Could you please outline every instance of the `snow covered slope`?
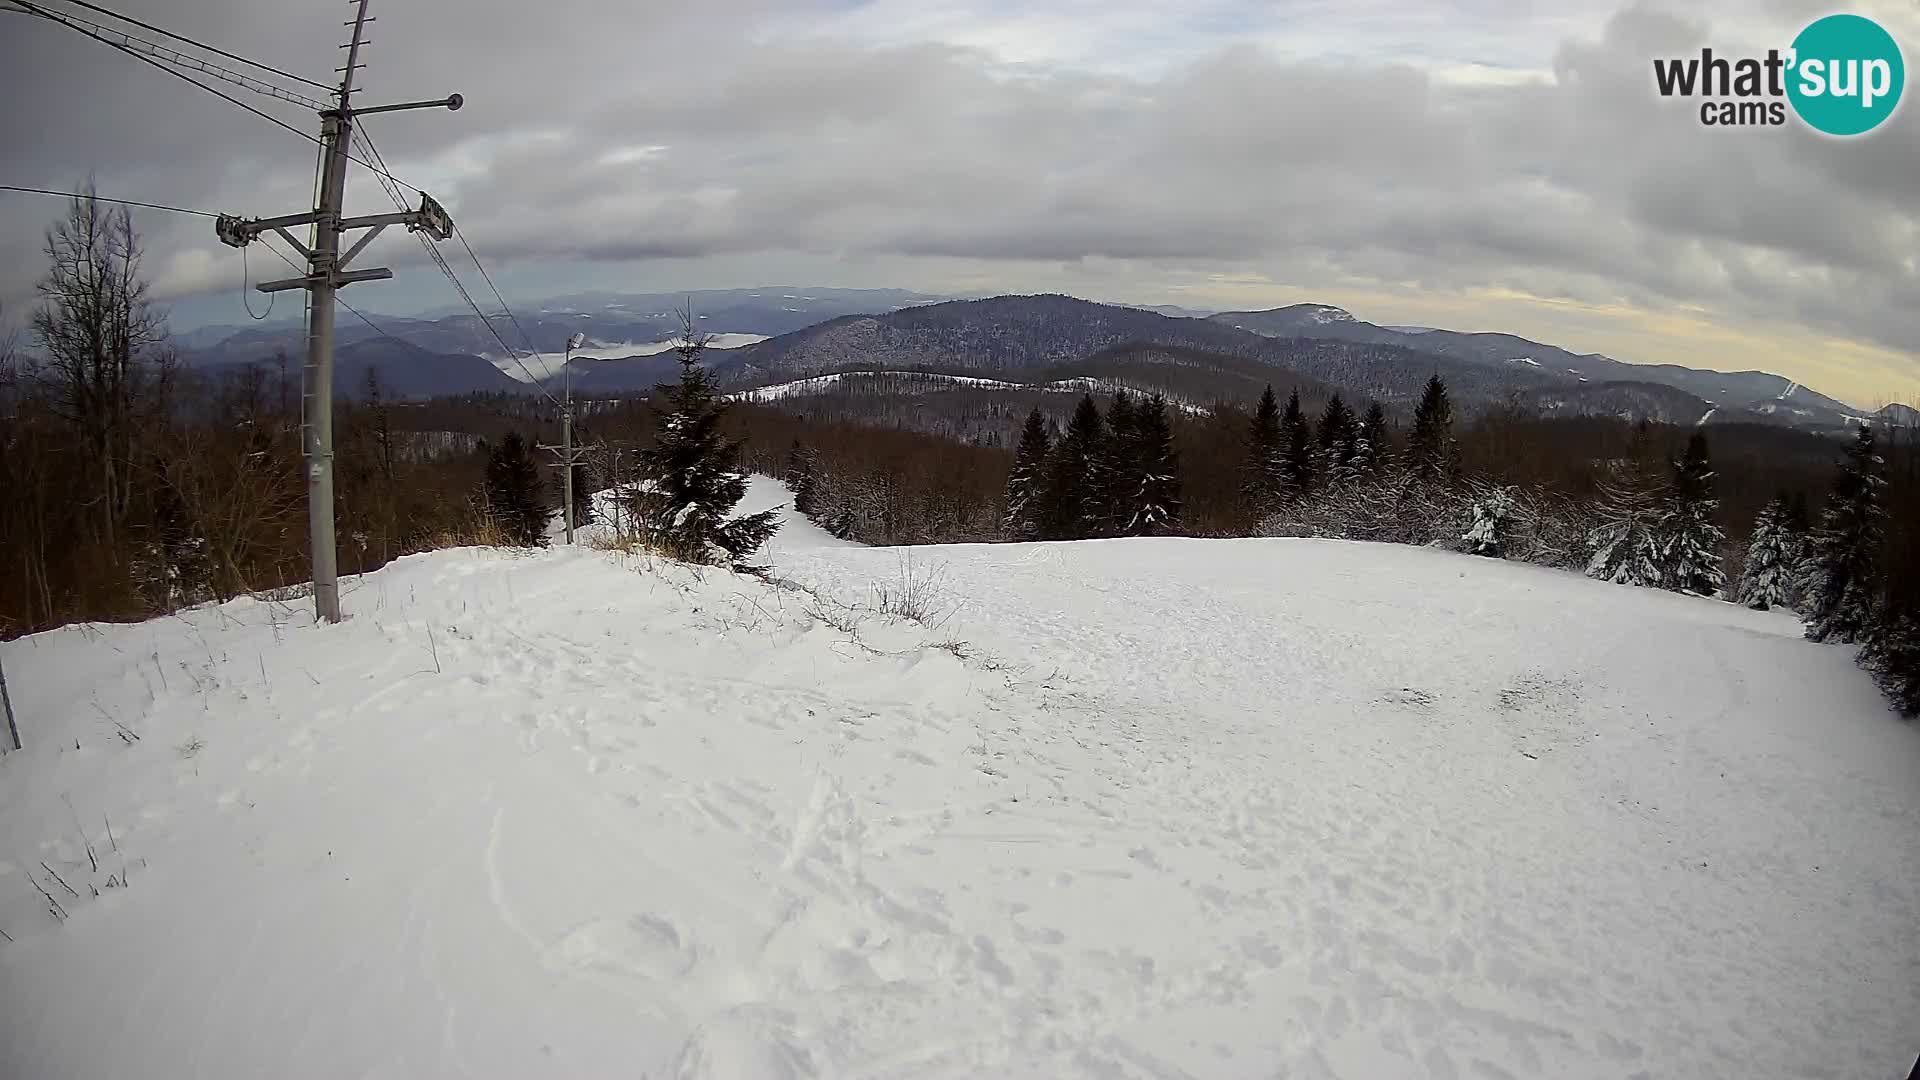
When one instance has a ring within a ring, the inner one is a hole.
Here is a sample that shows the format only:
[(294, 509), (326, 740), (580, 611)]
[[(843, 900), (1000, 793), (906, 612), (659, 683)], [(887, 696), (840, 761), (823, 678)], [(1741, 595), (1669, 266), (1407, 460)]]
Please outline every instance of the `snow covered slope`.
[[(1791, 619), (1524, 566), (1416, 549), (1303, 540), (1147, 540), (889, 550), (849, 546), (795, 527), (770, 555), (780, 585), (590, 552), (450, 551), (408, 558), (350, 584), (345, 625), (315, 628), (302, 605), (246, 600), (135, 626), (73, 627), (0, 646), (28, 749), (0, 760), (0, 1076), (301, 1077), (1901, 1077), (1920, 1045), (1920, 732), (1890, 717), (1845, 650), (1801, 642)], [(877, 613), (911, 583), (935, 628)], [(755, 509), (785, 494), (757, 480)]]
[[(767, 476), (757, 474), (750, 476), (747, 491), (735, 512), (744, 515), (775, 509), (782, 511), (780, 529), (756, 560), (760, 562), (797, 549), (858, 547), (856, 543), (840, 539), (802, 515), (791, 513), (792, 492), (783, 482)], [(593, 521), (576, 528), (576, 543), (585, 546), (613, 537), (622, 509), (615, 506), (613, 490), (609, 488), (593, 493)], [(564, 537), (564, 522), (557, 513), (549, 522), (547, 534), (556, 543)]]

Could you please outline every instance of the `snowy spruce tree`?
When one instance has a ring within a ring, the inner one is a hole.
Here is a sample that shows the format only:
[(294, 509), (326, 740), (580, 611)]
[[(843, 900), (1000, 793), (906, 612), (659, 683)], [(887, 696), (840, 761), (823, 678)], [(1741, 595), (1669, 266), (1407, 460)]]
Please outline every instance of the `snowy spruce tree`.
[(1320, 422), (1318, 434), (1318, 471), (1328, 489), (1341, 488), (1349, 485), (1358, 477), (1353, 465), (1359, 437), (1359, 424), (1339, 394), (1335, 393), (1330, 397)]
[(1738, 597), (1745, 606), (1759, 610), (1788, 606), (1800, 571), (1800, 555), (1798, 539), (1791, 533), (1788, 520), (1789, 504), (1785, 496), (1777, 496), (1764, 506), (1754, 523), (1748, 542)]
[(1906, 717), (1920, 716), (1920, 620), (1908, 606), (1901, 605), (1890, 611), (1882, 611), (1876, 617), (1864, 641), (1859, 660), (1860, 665), (1868, 671), (1896, 709)]
[(1595, 513), (1601, 523), (1589, 534), (1588, 541), (1592, 553), (1586, 570), (1589, 576), (1622, 584), (1646, 587), (1661, 587), (1665, 579), (1660, 525), (1667, 503), (1666, 484), (1648, 463), (1649, 426), (1643, 421), (1636, 429), (1626, 457), (1612, 465), (1607, 476), (1598, 482), (1601, 499)]
[(1311, 494), (1315, 486), (1314, 451), (1311, 427), (1301, 406), (1298, 391), (1291, 394), (1281, 422), (1282, 449), (1281, 472), (1285, 482), (1287, 497), (1299, 499)]
[(724, 439), (718, 427), (726, 406), (715, 396), (709, 376), (700, 363), (705, 342), (689, 328), (683, 344), (677, 350), (682, 371), (678, 382), (657, 387), (664, 400), (656, 409), (655, 443), (640, 456), (639, 478), (631, 498), (634, 520), (644, 541), (670, 557), (697, 564), (740, 564), (763, 545), (778, 527), (775, 510), (737, 518), (731, 514), (746, 492), (747, 477), (738, 466), (740, 444)]
[(1457, 471), (1458, 447), (1453, 435), (1453, 412), (1449, 394), (1443, 381), (1437, 373), (1430, 377), (1415, 411), (1413, 427), (1407, 448), (1408, 464), (1417, 479), (1431, 483), (1450, 483)]
[(1884, 524), (1883, 494), (1886, 482), (1872, 427), (1862, 425), (1842, 464), (1812, 543), (1812, 569), (1805, 635), (1813, 641), (1849, 643), (1861, 641), (1872, 625), (1877, 579), (1876, 571)]
[(1142, 471), (1138, 456), (1138, 411), (1145, 406), (1124, 389), (1115, 394), (1106, 416), (1106, 434), (1102, 459), (1104, 494), (1101, 520), (1090, 525), (1089, 535), (1109, 535), (1125, 532), (1132, 516), (1133, 502), (1141, 483)]
[(1815, 573), (1812, 538), (1812, 524), (1805, 491), (1795, 491), (1788, 501), (1784, 522), (1788, 548), (1791, 558), (1789, 562), (1787, 606), (1798, 611), (1805, 611)]
[(1048, 459), (1052, 448), (1048, 422), (1037, 407), (1027, 416), (1006, 487), (1003, 529), (1007, 536), (1017, 539), (1030, 539), (1039, 534), (1040, 524), (1039, 512), (1043, 501)]
[(553, 512), (544, 501), (539, 468), (518, 432), (509, 432), (501, 441), (490, 448), (485, 473), (485, 489), (488, 506), (494, 522), (507, 544), (518, 546), (543, 546), (547, 544), (546, 530)]
[(1675, 461), (1668, 506), (1659, 525), (1663, 582), (1668, 589), (1705, 596), (1714, 596), (1726, 585), (1720, 551), (1726, 536), (1714, 519), (1719, 505), (1714, 490), (1714, 476), (1705, 435), (1697, 431), (1692, 434), (1681, 458)]
[(1495, 487), (1481, 493), (1473, 500), (1470, 511), (1472, 516), (1470, 527), (1461, 539), (1468, 553), (1493, 558), (1504, 558), (1511, 536), (1517, 507), (1512, 487)]
[(1170, 430), (1166, 400), (1161, 394), (1155, 394), (1136, 407), (1132, 418), (1133, 432), (1130, 460), (1133, 468), (1135, 487), (1128, 500), (1124, 531), (1130, 535), (1157, 535), (1166, 533), (1178, 526), (1181, 510), (1181, 489), (1177, 457)]
[(1288, 486), (1283, 465), (1283, 441), (1279, 406), (1270, 383), (1266, 388), (1255, 411), (1247, 438), (1246, 457), (1242, 467), (1242, 493), (1247, 505), (1257, 518), (1275, 510)]
[(854, 540), (857, 532), (857, 516), (851, 506), (842, 504), (828, 517), (825, 527), (830, 534), (841, 540)]
[(1076, 408), (1063, 435), (1056, 443), (1048, 464), (1047, 477), (1039, 519), (1042, 539), (1083, 539), (1104, 523), (1106, 486), (1105, 451), (1105, 426), (1099, 409), (1091, 395), (1086, 395)]
[(1383, 406), (1377, 401), (1372, 401), (1360, 423), (1354, 450), (1353, 471), (1360, 480), (1370, 482), (1379, 480), (1390, 463), (1390, 441)]
[(793, 510), (810, 518), (817, 510), (818, 480), (818, 466), (816, 453), (796, 439), (791, 442), (785, 458), (782, 478), (793, 494)]

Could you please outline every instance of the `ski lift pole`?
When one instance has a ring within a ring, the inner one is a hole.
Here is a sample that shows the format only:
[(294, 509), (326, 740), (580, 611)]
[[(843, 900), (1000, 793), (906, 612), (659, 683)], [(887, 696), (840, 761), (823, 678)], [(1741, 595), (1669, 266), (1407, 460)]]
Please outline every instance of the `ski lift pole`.
[(4, 711), (12, 750), (17, 751), (23, 749), (8, 691), (3, 666), (0, 666), (0, 711)]

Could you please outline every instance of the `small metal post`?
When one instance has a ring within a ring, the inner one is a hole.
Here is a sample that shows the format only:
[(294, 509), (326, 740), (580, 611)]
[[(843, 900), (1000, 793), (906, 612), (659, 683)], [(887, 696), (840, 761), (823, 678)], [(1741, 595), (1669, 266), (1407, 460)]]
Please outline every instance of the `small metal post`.
[(16, 721), (7, 688), (4, 667), (0, 665), (0, 710), (4, 711), (11, 743), (11, 749), (17, 751), (23, 748)]

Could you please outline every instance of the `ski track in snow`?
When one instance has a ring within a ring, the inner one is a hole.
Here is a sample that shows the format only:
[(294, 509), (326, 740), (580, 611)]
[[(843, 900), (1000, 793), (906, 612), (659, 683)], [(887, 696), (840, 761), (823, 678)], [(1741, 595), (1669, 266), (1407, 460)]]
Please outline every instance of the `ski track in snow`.
[[(775, 577), (818, 593), (592, 552), (455, 551), (412, 557), (347, 584), (345, 626), (316, 629), (304, 605), (245, 600), (133, 626), (69, 628), (3, 646), (28, 751), (0, 759), (0, 930), (0, 1076), (63, 1076), (1240, 1077), (1898, 1076), (1911, 1059), (1920, 991), (1920, 734), (1890, 717), (1846, 651), (1803, 643), (1791, 618), (1442, 552), (1318, 541), (1126, 541), (900, 550), (858, 548), (792, 521), (768, 554)], [(932, 582), (947, 620), (935, 629), (867, 613), (854, 639), (811, 616), (906, 577)], [(81, 893), (58, 923), (27, 878), (43, 858)], [(747, 510), (783, 503), (784, 489), (756, 477)]]

